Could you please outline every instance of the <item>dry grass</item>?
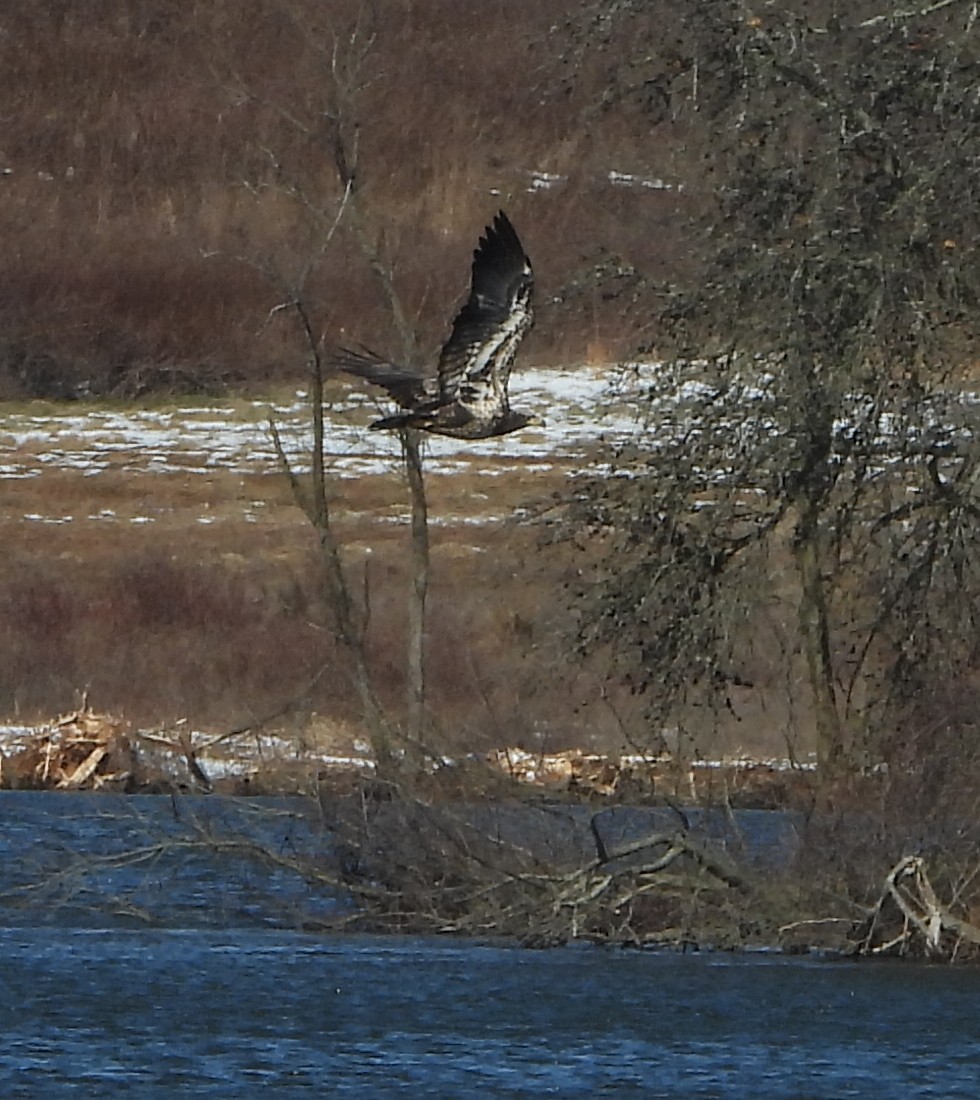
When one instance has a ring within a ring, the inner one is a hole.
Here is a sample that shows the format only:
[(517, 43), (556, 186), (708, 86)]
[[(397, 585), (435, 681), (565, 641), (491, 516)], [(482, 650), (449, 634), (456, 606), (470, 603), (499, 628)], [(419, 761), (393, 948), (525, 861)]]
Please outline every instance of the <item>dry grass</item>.
[[(0, 572), (0, 710), (32, 721), (69, 709), (83, 691), (95, 705), (145, 725), (186, 719), (218, 731), (276, 714), (284, 726), (303, 728), (314, 712), (338, 722), (358, 723), (357, 707), (343, 660), (330, 636), (312, 535), (277, 475), (103, 473), (94, 478), (66, 470), (46, 470), (38, 477), (8, 481), (0, 513), (6, 551)], [(458, 749), (526, 741), (558, 706), (564, 673), (534, 635), (542, 611), (553, 612), (553, 594), (541, 576), (534, 530), (510, 524), (445, 523), (432, 527), (433, 580), (428, 651), (431, 701), (442, 747)], [(337, 482), (334, 507), (354, 589), (369, 603), (368, 649), (385, 700), (397, 714), (402, 699), (407, 531), (384, 517), (404, 513), (404, 490), (396, 476)], [(433, 518), (487, 510), (504, 514), (554, 485), (514, 470), (509, 478), (464, 474), (430, 480)], [(575, 741), (574, 718), (562, 702), (562, 739)], [(27, 519), (33, 515), (74, 518), (60, 524)]]
[[(0, 279), (0, 396), (70, 393), (85, 383), (99, 392), (140, 393), (156, 387), (187, 391), (299, 374), (304, 359), (287, 326), (264, 321), (282, 295), (242, 258), (262, 261), (289, 277), (309, 258), (310, 225), (297, 203), (271, 184), (270, 160), (329, 208), (336, 198), (330, 157), (280, 113), (284, 108), (301, 124), (318, 119), (331, 94), (320, 49), (346, 40), (366, 9), (356, 0), (325, 7), (302, 0), (252, 0), (248, 3), (109, 0), (96, 21), (61, 4), (39, 19), (36, 4), (10, 0), (0, 38), (0, 90), (7, 105), (0, 134), (5, 262)], [(616, 358), (634, 346), (638, 321), (594, 289), (568, 295), (583, 269), (606, 256), (621, 257), (658, 275), (683, 254), (675, 199), (663, 193), (611, 189), (603, 180), (610, 167), (642, 172), (646, 134), (639, 120), (607, 122), (602, 142), (589, 144), (579, 132), (579, 116), (604, 89), (605, 74), (585, 72), (572, 90), (562, 90), (552, 28), (567, 7), (552, 0), (527, 7), (504, 0), (467, 12), (465, 35), (445, 4), (411, 0), (381, 7), (367, 63), (375, 77), (358, 98), (361, 173), (374, 224), (406, 305), (428, 348), (444, 337), (450, 304), (462, 293), (473, 238), (499, 204), (509, 208), (534, 259), (541, 287), (539, 327), (527, 350), (531, 357), (579, 361), (585, 348)], [(390, 319), (354, 243), (340, 240), (309, 289), (326, 306), (327, 333), (385, 346), (391, 339)], [(530, 195), (531, 170), (563, 174), (563, 185)]]
[[(270, 728), (301, 736), (314, 719), (360, 729), (359, 709), (343, 656), (332, 642), (312, 534), (277, 476), (126, 475), (85, 477), (62, 471), (10, 482), (0, 516), (7, 551), (0, 572), (0, 713), (36, 721), (71, 708), (84, 691), (93, 705), (147, 727), (187, 717), (193, 725), (219, 732), (274, 716)], [(432, 748), (452, 754), (512, 745), (546, 753), (575, 747), (615, 753), (658, 742), (641, 721), (642, 702), (604, 679), (601, 656), (588, 665), (571, 660), (565, 582), (579, 564), (562, 546), (541, 547), (535, 527), (496, 522), (433, 525), (427, 659)], [(403, 703), (408, 530), (384, 517), (405, 513), (404, 488), (395, 477), (378, 477), (338, 483), (334, 507), (354, 590), (369, 604), (368, 655), (385, 703), (397, 717)], [(437, 520), (459, 513), (479, 489), (481, 506), (496, 515), (548, 495), (564, 475), (519, 475), (509, 477), (458, 476), (430, 478), (431, 516)], [(706, 729), (693, 747), (710, 755), (743, 751), (767, 757), (786, 753), (785, 728), (769, 702), (747, 698), (724, 723)], [(28, 514), (77, 517), (61, 525), (24, 520)], [(801, 733), (793, 746), (802, 753), (809, 747)], [(114, 519), (95, 518), (103, 508), (114, 511)], [(153, 524), (130, 522), (151, 512)]]
[[(83, 471), (45, 466), (37, 477), (8, 479), (0, 508), (6, 554), (0, 566), (0, 716), (39, 720), (70, 709), (84, 691), (92, 705), (148, 727), (182, 718), (216, 732), (272, 718), (271, 728), (302, 735), (314, 716), (358, 728), (360, 715), (344, 658), (332, 641), (313, 536), (280, 474), (201, 469), (198, 458), (188, 453), (185, 473), (125, 472), (134, 457), (116, 451), (111, 468), (89, 477)], [(565, 544), (541, 545), (540, 527), (501, 518), (549, 508), (571, 472), (559, 459), (550, 473), (501, 456), (493, 474), (480, 461), (428, 479), (432, 549), (427, 658), (433, 748), (452, 754), (505, 745), (545, 752), (577, 747), (612, 752), (659, 746), (659, 734), (642, 723), (643, 703), (605, 677), (604, 655), (584, 665), (569, 656), (571, 630), (565, 587), (584, 562)], [(407, 489), (395, 471), (333, 482), (332, 508), (353, 589), (369, 608), (368, 653), (383, 699), (397, 717), (403, 704), (408, 554)], [(771, 622), (757, 631), (760, 641), (752, 676), (760, 690), (743, 694), (724, 715), (704, 714), (704, 730), (690, 730), (690, 749), (710, 756), (741, 751), (779, 757), (788, 749), (784, 683), (773, 683), (764, 639), (781, 644)], [(805, 729), (794, 729), (792, 745), (801, 755), (810, 748)], [(168, 464), (180, 468), (180, 453), (170, 453)], [(229, 415), (252, 415), (245, 406)]]

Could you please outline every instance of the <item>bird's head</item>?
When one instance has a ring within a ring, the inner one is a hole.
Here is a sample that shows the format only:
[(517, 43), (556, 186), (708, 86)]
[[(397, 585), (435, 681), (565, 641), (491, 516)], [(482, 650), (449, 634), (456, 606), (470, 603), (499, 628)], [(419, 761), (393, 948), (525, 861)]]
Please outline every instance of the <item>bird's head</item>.
[(509, 409), (505, 416), (496, 420), (489, 435), (501, 435), (520, 430), (527, 427), (545, 427), (545, 420), (537, 415), (520, 413)]

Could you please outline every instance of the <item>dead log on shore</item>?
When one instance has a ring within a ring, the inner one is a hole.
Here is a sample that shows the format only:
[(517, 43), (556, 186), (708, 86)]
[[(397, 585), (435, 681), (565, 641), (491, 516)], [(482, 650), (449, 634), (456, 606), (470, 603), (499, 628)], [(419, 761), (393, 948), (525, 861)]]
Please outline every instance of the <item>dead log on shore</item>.
[(531, 752), (515, 747), (492, 750), (485, 758), (488, 765), (520, 784), (616, 801), (667, 797), (702, 805), (736, 805), (758, 808), (774, 808), (809, 800), (813, 776), (808, 769), (789, 766), (788, 762), (764, 761), (741, 758), (683, 762), (666, 753), (654, 756), (629, 755), (616, 758), (574, 749), (557, 752)]
[[(654, 832), (608, 851), (599, 843), (597, 861), (562, 875), (551, 876), (550, 885), (553, 893), (549, 912), (542, 923), (542, 929), (525, 938), (532, 942), (584, 937), (600, 941), (609, 939), (639, 943), (685, 943), (694, 938), (691, 930), (684, 927), (682, 914), (695, 894), (741, 892), (748, 889), (748, 881), (722, 849), (680, 829)], [(671, 919), (659, 927), (651, 926), (646, 911), (652, 907), (659, 911), (661, 920), (670, 913)]]
[(921, 856), (905, 856), (886, 875), (882, 891), (868, 918), (866, 929), (857, 945), (856, 953), (867, 956), (922, 954), (931, 958), (944, 958), (951, 961), (962, 955), (980, 956), (980, 927), (957, 915), (940, 900), (927, 873), (925, 861)]

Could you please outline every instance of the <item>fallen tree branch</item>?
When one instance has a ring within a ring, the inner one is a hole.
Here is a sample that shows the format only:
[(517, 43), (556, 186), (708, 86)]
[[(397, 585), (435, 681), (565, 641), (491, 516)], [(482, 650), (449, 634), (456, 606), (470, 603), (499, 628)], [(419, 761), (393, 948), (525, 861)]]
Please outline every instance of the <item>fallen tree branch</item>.
[[(858, 954), (875, 955), (910, 952), (920, 945), (924, 953), (932, 957), (954, 957), (963, 943), (980, 948), (980, 928), (950, 911), (940, 900), (927, 874), (924, 859), (920, 856), (904, 856), (886, 875), (882, 892), (869, 917), (867, 930), (857, 948)], [(875, 934), (888, 924), (888, 909), (892, 906), (898, 910), (902, 921), (901, 930), (887, 933), (887, 938), (877, 942)]]

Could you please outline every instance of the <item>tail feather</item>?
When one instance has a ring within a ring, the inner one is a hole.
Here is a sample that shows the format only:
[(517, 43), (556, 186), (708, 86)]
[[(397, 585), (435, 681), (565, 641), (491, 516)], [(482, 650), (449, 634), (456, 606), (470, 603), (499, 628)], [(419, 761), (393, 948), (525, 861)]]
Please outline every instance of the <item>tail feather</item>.
[(338, 348), (330, 357), (330, 365), (336, 369), (363, 379), (384, 389), (402, 408), (413, 409), (427, 396), (425, 379), (410, 369), (389, 362), (369, 352), (362, 353), (345, 348)]

